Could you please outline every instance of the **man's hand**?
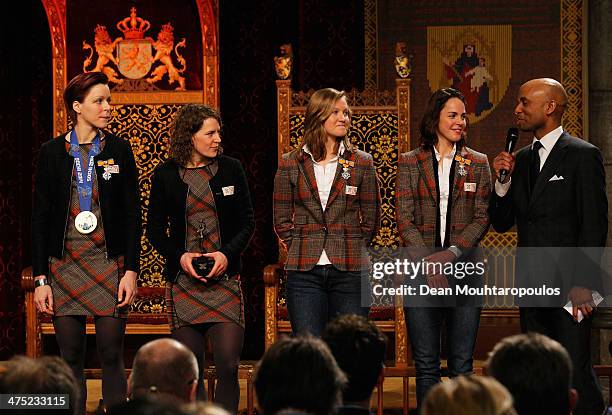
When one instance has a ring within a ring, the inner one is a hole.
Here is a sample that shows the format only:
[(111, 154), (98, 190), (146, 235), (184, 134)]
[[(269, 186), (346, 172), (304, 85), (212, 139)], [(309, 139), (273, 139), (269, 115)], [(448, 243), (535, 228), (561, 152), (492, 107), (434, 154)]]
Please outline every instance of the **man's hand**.
[(572, 304), (572, 313), (574, 320), (578, 321), (578, 310), (581, 311), (585, 318), (589, 317), (592, 313), (595, 306), (593, 302), (592, 292), (589, 288), (575, 286), (571, 288), (568, 295), (568, 299)]
[(496, 179), (501, 183), (500, 178), (500, 174), (501, 170), (505, 170), (508, 172), (505, 178), (503, 183), (507, 182), (514, 170), (515, 164), (515, 159), (514, 155), (504, 151), (500, 153), (494, 158), (493, 163), (493, 167), (496, 175)]

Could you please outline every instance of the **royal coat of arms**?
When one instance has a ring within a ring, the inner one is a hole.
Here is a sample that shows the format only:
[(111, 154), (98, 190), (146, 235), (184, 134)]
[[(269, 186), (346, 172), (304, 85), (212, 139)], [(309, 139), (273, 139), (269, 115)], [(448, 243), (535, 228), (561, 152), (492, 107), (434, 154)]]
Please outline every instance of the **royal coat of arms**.
[[(116, 24), (117, 29), (123, 33), (123, 37), (118, 37), (113, 40), (105, 26), (98, 24), (94, 31), (94, 47), (83, 40), (83, 49), (89, 51), (89, 55), (85, 59), (83, 65), (83, 71), (97, 71), (105, 73), (111, 82), (118, 84), (123, 84), (125, 78), (135, 80), (144, 79), (150, 84), (155, 84), (166, 76), (170, 85), (178, 84), (175, 89), (181, 91), (185, 91), (185, 78), (183, 74), (187, 68), (185, 60), (179, 51), (180, 47), (184, 48), (186, 44), (185, 38), (175, 45), (174, 40), (174, 29), (171, 23), (163, 24), (155, 40), (144, 35), (152, 27), (149, 21), (137, 16), (137, 9), (132, 6), (130, 15)], [(94, 66), (93, 61), (94, 49), (98, 56)], [(179, 65), (174, 64), (172, 57), (173, 51)]]

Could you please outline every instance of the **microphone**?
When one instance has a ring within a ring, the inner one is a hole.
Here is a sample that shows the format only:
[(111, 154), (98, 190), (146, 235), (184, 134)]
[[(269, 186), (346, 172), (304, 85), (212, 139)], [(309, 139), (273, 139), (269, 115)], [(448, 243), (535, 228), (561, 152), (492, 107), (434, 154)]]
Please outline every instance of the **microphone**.
[[(513, 152), (515, 147), (518, 140), (518, 128), (512, 128), (508, 129), (507, 133), (506, 144), (505, 148), (506, 152), (511, 153)], [(500, 184), (504, 182), (507, 175), (508, 175), (508, 171), (503, 168), (500, 172), (500, 178), (499, 176)]]

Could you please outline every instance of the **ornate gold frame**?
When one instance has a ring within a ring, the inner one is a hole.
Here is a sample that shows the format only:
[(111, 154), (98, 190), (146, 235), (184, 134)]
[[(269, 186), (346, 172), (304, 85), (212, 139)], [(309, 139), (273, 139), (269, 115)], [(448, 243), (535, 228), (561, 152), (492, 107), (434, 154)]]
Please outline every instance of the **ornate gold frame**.
[[(203, 50), (203, 89), (199, 91), (175, 92), (171, 91), (141, 92), (118, 92), (113, 94), (113, 101), (118, 104), (181, 104), (189, 102), (195, 102), (206, 103), (217, 108), (219, 103), (218, 36), (218, 0), (196, 0), (199, 13)], [(66, 0), (41, 0), (48, 18), (52, 44), (53, 100), (53, 135), (58, 135), (67, 129), (67, 119), (62, 96), (67, 82), (66, 17)]]
[(560, 39), (561, 51), (561, 81), (569, 95), (569, 103), (563, 121), (564, 129), (574, 136), (588, 138), (588, 61), (587, 57), (588, 45), (587, 31), (588, 25), (588, 1), (580, 0), (561, 0), (560, 9), (560, 19), (561, 35)]

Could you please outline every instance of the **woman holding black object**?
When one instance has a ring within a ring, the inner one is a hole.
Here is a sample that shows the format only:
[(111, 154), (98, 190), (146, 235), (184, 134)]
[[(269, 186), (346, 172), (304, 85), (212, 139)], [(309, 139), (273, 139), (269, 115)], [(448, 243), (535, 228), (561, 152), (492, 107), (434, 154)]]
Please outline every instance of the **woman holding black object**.
[(102, 372), (102, 394), (106, 407), (125, 401), (127, 387), (123, 358), (123, 340), (128, 309), (136, 293), (136, 281), (139, 264), (140, 238), (140, 206), (137, 171), (130, 143), (103, 131), (110, 119), (110, 91), (106, 75), (96, 72), (79, 74), (70, 81), (64, 93), (66, 109), (74, 124), (73, 130), (42, 145), (36, 174), (32, 220), (33, 272), (35, 279), (34, 301), (38, 310), (52, 315), (56, 336), (62, 356), (71, 367), (80, 386), (81, 400), (76, 413), (85, 413), (86, 389), (84, 373), (86, 346), (86, 316), (94, 316), (96, 331), (96, 341)]
[(237, 375), (244, 334), (244, 309), (239, 274), (241, 267), (241, 255), (254, 232), (254, 216), (245, 173), (239, 161), (221, 154), (221, 118), (217, 111), (205, 105), (188, 104), (179, 111), (172, 125), (170, 144), (170, 160), (155, 169), (152, 182), (147, 231), (150, 241), (165, 259), (166, 302), (173, 337), (191, 349), (196, 356), (200, 370), (198, 397), (203, 399), (204, 335), (211, 339), (218, 382), (214, 400), (233, 413), (237, 412), (240, 394)]

